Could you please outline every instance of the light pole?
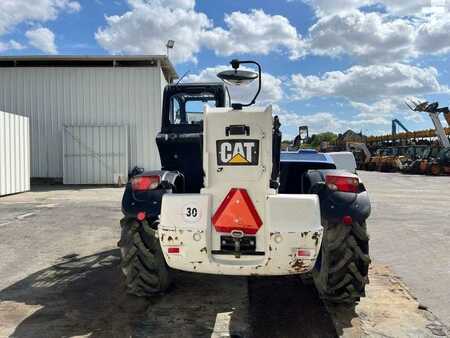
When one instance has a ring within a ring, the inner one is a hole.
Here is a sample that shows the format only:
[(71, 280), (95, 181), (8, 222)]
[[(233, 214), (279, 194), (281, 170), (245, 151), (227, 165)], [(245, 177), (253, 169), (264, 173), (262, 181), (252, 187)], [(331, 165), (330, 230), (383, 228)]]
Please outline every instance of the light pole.
[(169, 59), (169, 50), (174, 48), (175, 41), (173, 40), (168, 40), (166, 44), (167, 52), (167, 56)]

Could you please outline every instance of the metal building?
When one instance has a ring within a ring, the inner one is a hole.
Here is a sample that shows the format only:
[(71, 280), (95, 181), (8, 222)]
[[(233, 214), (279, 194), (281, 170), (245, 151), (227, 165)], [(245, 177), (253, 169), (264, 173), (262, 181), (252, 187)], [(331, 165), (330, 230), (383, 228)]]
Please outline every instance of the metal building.
[(29, 118), (22, 116), (8, 113), (0, 111), (0, 196), (12, 194), (30, 190), (30, 149), (29, 126)]
[(160, 169), (160, 161), (154, 140), (160, 125), (163, 87), (178, 75), (166, 56), (28, 56), (12, 57), (0, 57), (0, 109), (30, 117), (31, 145), (31, 178), (56, 178), (70, 184), (99, 184), (123, 182), (128, 170), (137, 165), (149, 169)]

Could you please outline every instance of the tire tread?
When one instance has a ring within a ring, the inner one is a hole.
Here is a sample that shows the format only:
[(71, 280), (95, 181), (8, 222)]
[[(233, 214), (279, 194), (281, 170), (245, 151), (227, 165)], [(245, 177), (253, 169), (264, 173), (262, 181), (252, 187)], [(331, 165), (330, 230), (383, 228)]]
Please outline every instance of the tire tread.
[(313, 271), (313, 279), (320, 296), (324, 300), (331, 303), (339, 303), (354, 304), (358, 302), (360, 298), (365, 296), (365, 287), (368, 282), (368, 268), (371, 261), (369, 256), (368, 247), (369, 236), (365, 222), (359, 223), (356, 222), (350, 225), (346, 225), (342, 223), (334, 224), (325, 224), (325, 228), (320, 257), (320, 264), (317, 264)]
[(166, 291), (171, 284), (170, 271), (164, 259), (160, 245), (156, 235), (157, 224), (153, 224), (152, 227), (145, 221), (141, 222), (131, 219), (121, 219), (122, 235), (118, 245), (120, 247), (122, 257), (121, 268), (124, 275), (128, 293), (140, 296), (148, 296)]

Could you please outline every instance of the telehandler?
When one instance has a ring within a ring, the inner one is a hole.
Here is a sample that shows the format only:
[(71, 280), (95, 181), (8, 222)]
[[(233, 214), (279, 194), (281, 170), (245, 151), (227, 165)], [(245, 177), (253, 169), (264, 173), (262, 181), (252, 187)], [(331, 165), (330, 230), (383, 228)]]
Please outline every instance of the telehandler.
[[(258, 90), (249, 104), (231, 103), (224, 83), (194, 83), (170, 84), (164, 89), (161, 130), (156, 139), (162, 165), (161, 170), (134, 170), (127, 184), (122, 203), (124, 217), (121, 221), (122, 233), (119, 243), (122, 257), (121, 267), (130, 293), (140, 296), (149, 296), (167, 291), (172, 284), (172, 269), (201, 273), (247, 276), (301, 275), (311, 274), (321, 297), (330, 302), (355, 304), (364, 296), (370, 262), (366, 221), (370, 213), (370, 204), (366, 188), (357, 175), (339, 169), (328, 155), (312, 151), (280, 152), (281, 136), (279, 118), (272, 115), (272, 107), (258, 107), (254, 105), (261, 89), (261, 67), (257, 62), (232, 60), (232, 69), (219, 73), (218, 77), (228, 84), (246, 84), (258, 78)], [(239, 69), (241, 64), (254, 64), (258, 72)], [(203, 106), (203, 110), (193, 108)]]

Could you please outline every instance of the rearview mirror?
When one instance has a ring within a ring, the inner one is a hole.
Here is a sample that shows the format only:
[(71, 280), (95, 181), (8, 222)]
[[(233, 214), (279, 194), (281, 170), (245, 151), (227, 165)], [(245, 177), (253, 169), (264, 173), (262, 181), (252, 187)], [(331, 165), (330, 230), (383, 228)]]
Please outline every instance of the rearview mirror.
[[(231, 105), (233, 109), (240, 110), (244, 107), (250, 106), (255, 104), (257, 98), (261, 90), (261, 66), (257, 62), (249, 60), (242, 61), (235, 59), (230, 62), (233, 70), (229, 70), (223, 71), (216, 75), (223, 81), (228, 84), (235, 85), (246, 85), (250, 83), (256, 79), (258, 79), (258, 88), (256, 93), (254, 97), (251, 102), (247, 104), (237, 103), (232, 103)], [(258, 69), (258, 73), (250, 71), (243, 70), (239, 70), (240, 64), (252, 64), (256, 65)]]
[(218, 77), (223, 81), (228, 84), (233, 85), (247, 85), (254, 81), (254, 80), (258, 78), (258, 74), (255, 72), (243, 70), (239, 70), (235, 69), (236, 70), (229, 70), (223, 71), (217, 74)]

